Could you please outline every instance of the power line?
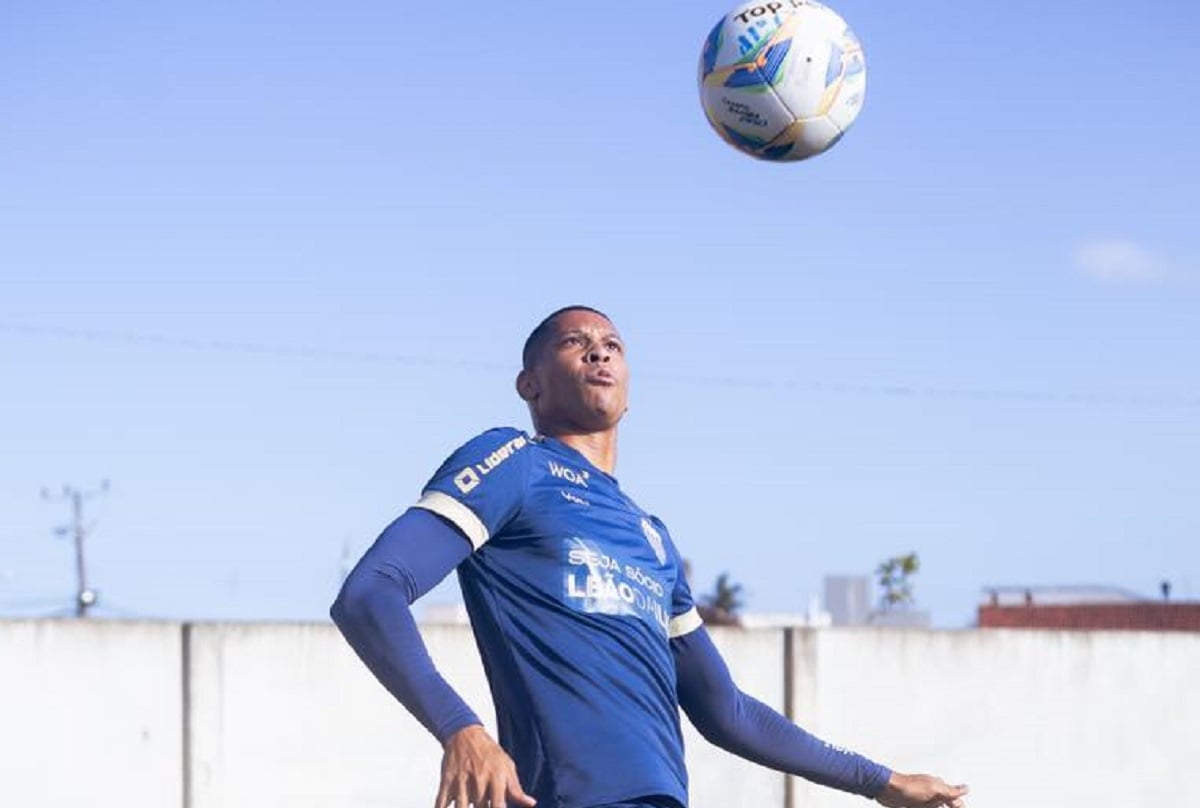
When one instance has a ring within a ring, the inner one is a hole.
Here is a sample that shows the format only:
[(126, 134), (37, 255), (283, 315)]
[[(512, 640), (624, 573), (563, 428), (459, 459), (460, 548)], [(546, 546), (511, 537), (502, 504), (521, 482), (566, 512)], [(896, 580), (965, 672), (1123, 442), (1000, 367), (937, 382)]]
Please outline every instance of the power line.
[(512, 366), (501, 363), (374, 351), (359, 351), (323, 348), (314, 346), (301, 346), (232, 341), (208, 338), (203, 339), (123, 331), (52, 326), (0, 320), (0, 331), (29, 336), (49, 337), (91, 342), (118, 343), (209, 352), (243, 354), (298, 359), (319, 359), (324, 360), (508, 370)]
[[(874, 383), (837, 383), (797, 379), (658, 373), (652, 371), (639, 373), (638, 380), (731, 389), (797, 392), (861, 397), (922, 398), (984, 402), (1130, 407), (1135, 408), (1200, 408), (1200, 397), (1024, 390)], [(318, 347), (193, 338), (136, 332), (64, 327), (0, 320), (0, 332), (26, 336), (57, 338), (97, 343), (114, 343), (162, 348), (300, 359), (504, 371), (514, 371), (514, 365), (500, 362), (374, 351), (341, 350)]]
[(720, 387), (819, 393), (823, 394), (903, 398), (930, 398), (971, 401), (1141, 407), (1152, 408), (1200, 408), (1200, 397), (1194, 398), (1132, 394), (1113, 394), (947, 387), (922, 385), (833, 383), (790, 379), (770, 379), (739, 377), (708, 377), (661, 374), (644, 374), (639, 378), (651, 378), (655, 380)]

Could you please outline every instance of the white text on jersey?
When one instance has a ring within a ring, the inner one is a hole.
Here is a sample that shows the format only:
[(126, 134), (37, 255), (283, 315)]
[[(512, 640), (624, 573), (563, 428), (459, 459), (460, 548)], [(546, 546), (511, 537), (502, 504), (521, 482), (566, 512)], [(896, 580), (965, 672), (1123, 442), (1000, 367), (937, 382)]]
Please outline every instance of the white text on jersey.
[(480, 462), (465, 468), (455, 476), (454, 481), (460, 492), (464, 494), (468, 493), (478, 485), (482, 476), (486, 476), (517, 451), (526, 446), (528, 442), (525, 436), (521, 435), (505, 443)]
[(578, 471), (562, 466), (552, 460), (548, 462), (548, 467), (552, 475), (576, 485), (586, 488), (588, 487), (588, 482), (589, 474), (586, 470)]

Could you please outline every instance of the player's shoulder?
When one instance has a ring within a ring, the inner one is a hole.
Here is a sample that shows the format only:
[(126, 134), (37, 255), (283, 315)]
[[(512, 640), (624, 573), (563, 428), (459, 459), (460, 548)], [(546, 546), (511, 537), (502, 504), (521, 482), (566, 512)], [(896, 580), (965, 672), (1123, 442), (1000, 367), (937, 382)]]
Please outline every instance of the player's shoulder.
[(524, 431), (512, 426), (501, 426), (488, 429), (472, 437), (460, 446), (459, 450), (483, 451), (489, 454), (503, 447), (507, 447), (513, 451), (523, 448), (531, 443), (533, 439)]
[(522, 430), (509, 426), (503, 426), (488, 429), (474, 436), (461, 445), (450, 455), (448, 462), (457, 463), (484, 464), (488, 467), (494, 466), (526, 450), (534, 443), (534, 439)]
[[(463, 495), (473, 490), (485, 478), (495, 479), (502, 478), (510, 482), (522, 479), (529, 466), (525, 458), (534, 440), (528, 434), (514, 427), (496, 427), (478, 434), (463, 443), (448, 456), (434, 475), (427, 487), (436, 485), (440, 481), (452, 480)], [(500, 472), (497, 477), (493, 472)]]

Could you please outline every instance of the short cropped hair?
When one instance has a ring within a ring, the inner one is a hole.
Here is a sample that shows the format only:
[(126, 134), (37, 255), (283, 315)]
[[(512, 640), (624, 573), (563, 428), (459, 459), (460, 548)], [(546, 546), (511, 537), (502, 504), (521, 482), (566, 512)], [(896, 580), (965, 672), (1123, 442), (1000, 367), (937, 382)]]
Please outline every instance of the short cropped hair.
[(525, 341), (522, 352), (522, 365), (525, 370), (531, 369), (546, 339), (550, 334), (551, 327), (555, 319), (561, 315), (573, 311), (587, 311), (603, 317), (611, 322), (611, 318), (603, 312), (591, 307), (583, 305), (571, 305), (559, 309), (546, 316), (533, 330)]

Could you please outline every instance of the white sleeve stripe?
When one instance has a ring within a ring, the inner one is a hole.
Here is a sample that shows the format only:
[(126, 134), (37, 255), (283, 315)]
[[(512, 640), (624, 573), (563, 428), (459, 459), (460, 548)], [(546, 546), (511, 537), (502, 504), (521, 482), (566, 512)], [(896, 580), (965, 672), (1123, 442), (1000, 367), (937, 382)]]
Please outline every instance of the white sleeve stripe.
[(699, 628), (703, 625), (703, 621), (697, 609), (694, 606), (683, 614), (673, 617), (670, 621), (668, 629), (668, 634), (670, 638), (674, 638), (685, 635)]
[(459, 528), (469, 540), (476, 551), (491, 538), (486, 526), (470, 508), (447, 494), (437, 491), (426, 491), (414, 506), (428, 510), (443, 517)]

